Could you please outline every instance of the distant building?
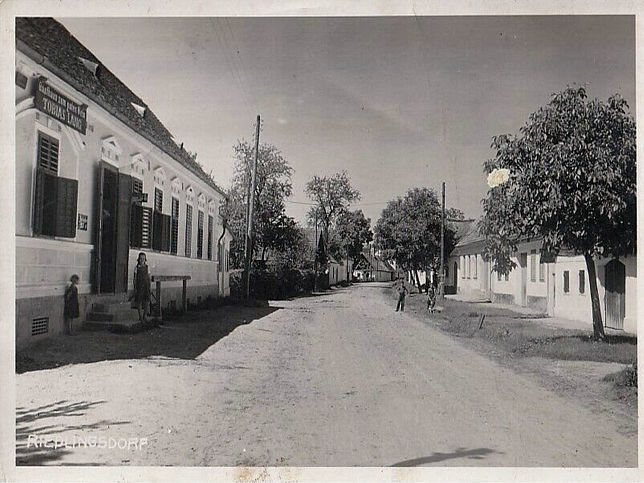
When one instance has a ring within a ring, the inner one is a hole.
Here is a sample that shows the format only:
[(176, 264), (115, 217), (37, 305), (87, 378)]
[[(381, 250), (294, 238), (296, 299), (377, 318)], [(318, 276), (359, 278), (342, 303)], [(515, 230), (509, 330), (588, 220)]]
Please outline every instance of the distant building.
[(362, 253), (360, 257), (353, 267), (353, 277), (359, 281), (391, 281), (395, 279), (396, 271), (387, 261), (381, 259), (375, 255), (368, 251)]
[[(228, 253), (231, 235), (223, 230), (220, 209), (226, 200), (226, 195), (172, 136), (146, 104), (137, 96), (59, 23), (50, 18), (17, 18), (15, 67), (16, 125), (16, 332), (18, 346), (63, 330), (63, 292), (72, 273), (80, 275), (81, 320), (96, 302), (127, 301), (126, 291), (133, 289), (133, 272), (139, 251), (146, 252), (151, 275), (190, 275), (187, 297), (194, 302), (209, 296), (223, 296), (229, 293)], [(182, 287), (179, 282), (163, 282), (163, 302), (171, 305), (180, 303)]]
[[(541, 240), (526, 240), (518, 244), (517, 251), (511, 258), (516, 266), (509, 274), (503, 275), (492, 271), (490, 262), (485, 261), (485, 237), (478, 232), (476, 224), (472, 224), (450, 255), (448, 265), (451, 269), (451, 276), (446, 279), (451, 291), (472, 299), (488, 299), (495, 302), (524, 306), (552, 316), (584, 321), (592, 327), (592, 314), (588, 273), (583, 256), (563, 250), (551, 261), (544, 260), (540, 252)], [(605, 327), (624, 330), (635, 333), (637, 326), (637, 290), (636, 255), (618, 258), (595, 258), (599, 296)]]

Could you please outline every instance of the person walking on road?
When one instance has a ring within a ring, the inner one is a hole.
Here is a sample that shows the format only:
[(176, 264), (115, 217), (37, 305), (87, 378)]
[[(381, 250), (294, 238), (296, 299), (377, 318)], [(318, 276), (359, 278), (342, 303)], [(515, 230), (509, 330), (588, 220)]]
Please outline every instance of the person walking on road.
[(431, 314), (435, 311), (436, 297), (436, 290), (433, 284), (434, 283), (430, 283), (428, 288), (427, 297), (427, 309), (428, 309)]
[(404, 311), (405, 298), (408, 291), (403, 278), (399, 277), (396, 283), (395, 288), (398, 295), (398, 299), (397, 303), (396, 312), (400, 311)]

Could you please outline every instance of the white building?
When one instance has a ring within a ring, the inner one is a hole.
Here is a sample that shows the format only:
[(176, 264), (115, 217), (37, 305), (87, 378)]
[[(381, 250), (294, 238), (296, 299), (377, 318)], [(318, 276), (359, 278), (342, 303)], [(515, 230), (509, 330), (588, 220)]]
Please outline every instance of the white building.
[[(188, 298), (194, 302), (209, 296), (228, 295), (228, 253), (231, 236), (224, 231), (220, 210), (227, 196), (181, 146), (177, 145), (168, 131), (144, 102), (132, 92), (58, 22), (44, 18), (16, 18), (16, 33), (16, 332), (18, 345), (62, 331), (63, 293), (71, 275), (79, 274), (81, 320), (95, 302), (127, 299), (126, 291), (132, 290), (133, 272), (138, 252), (147, 253), (151, 275), (189, 275)], [(163, 304), (181, 305), (181, 281), (162, 283)]]
[[(520, 305), (556, 317), (585, 321), (592, 327), (592, 314), (588, 273), (584, 257), (563, 250), (549, 263), (543, 260), (540, 252), (541, 240), (526, 240), (518, 245), (516, 254), (511, 257), (516, 266), (509, 274), (504, 275), (491, 271), (490, 263), (485, 260), (485, 238), (479, 234), (474, 224), (469, 231), (457, 244), (448, 261), (451, 272), (446, 279), (451, 291), (473, 299), (487, 298), (494, 302)], [(618, 258), (595, 258), (598, 290), (603, 320), (606, 327), (635, 333), (637, 328), (637, 288), (636, 255)]]

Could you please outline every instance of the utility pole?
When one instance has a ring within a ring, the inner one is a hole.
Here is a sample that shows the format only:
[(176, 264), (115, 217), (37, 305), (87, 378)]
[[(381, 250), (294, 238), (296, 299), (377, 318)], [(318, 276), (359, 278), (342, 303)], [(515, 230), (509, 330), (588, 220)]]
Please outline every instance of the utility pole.
[(318, 231), (317, 229), (318, 225), (317, 212), (317, 208), (315, 211), (315, 240), (314, 263), (314, 292), (317, 292), (318, 282), (318, 270), (317, 266), (318, 258)]
[(442, 195), (441, 218), (441, 227), (440, 250), (440, 262), (439, 285), (439, 299), (442, 300), (444, 295), (444, 236), (445, 214), (445, 183), (443, 180), (442, 185)]
[(260, 124), (260, 115), (257, 115), (256, 127), (255, 150), (255, 154), (248, 191), (247, 216), (247, 230), (245, 240), (245, 253), (246, 257), (245, 264), (245, 298), (250, 299), (250, 275), (252, 259), (253, 209), (256, 185), (256, 178), (259, 146)]

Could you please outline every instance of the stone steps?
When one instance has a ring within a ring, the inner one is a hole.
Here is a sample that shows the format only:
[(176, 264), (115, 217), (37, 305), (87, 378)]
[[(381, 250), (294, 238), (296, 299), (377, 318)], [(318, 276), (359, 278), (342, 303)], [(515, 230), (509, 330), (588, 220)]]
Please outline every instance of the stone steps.
[(139, 321), (138, 312), (135, 308), (132, 308), (131, 301), (128, 300), (127, 294), (103, 295), (97, 297), (96, 301), (91, 304), (91, 310), (87, 315), (83, 327), (89, 330), (108, 330), (116, 332), (135, 332), (143, 329), (144, 325)]

